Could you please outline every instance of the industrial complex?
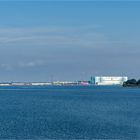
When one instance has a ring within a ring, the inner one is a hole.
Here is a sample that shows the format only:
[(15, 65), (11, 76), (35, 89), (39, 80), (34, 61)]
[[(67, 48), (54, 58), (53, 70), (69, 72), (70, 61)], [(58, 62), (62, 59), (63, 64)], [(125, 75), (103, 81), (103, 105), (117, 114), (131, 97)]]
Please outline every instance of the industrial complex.
[(128, 80), (128, 77), (124, 76), (120, 77), (122, 76), (93, 76), (95, 77), (91, 77), (91, 83), (95, 85), (124, 85), (122, 84)]

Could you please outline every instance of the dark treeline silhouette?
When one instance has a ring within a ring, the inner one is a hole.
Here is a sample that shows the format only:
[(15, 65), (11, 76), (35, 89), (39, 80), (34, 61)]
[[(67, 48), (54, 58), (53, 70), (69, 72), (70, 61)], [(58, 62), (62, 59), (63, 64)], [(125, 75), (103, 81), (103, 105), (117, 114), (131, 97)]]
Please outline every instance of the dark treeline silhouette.
[(124, 87), (140, 87), (140, 78), (138, 81), (135, 79), (131, 79), (129, 80), (128, 80), (125, 82), (123, 84)]

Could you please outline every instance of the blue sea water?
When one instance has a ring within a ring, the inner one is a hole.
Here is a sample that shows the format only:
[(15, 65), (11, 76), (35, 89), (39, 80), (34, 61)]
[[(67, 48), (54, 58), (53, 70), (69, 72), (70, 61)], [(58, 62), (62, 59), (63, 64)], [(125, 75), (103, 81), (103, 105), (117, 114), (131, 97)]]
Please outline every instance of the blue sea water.
[(108, 87), (104, 86), (77, 86), (73, 87), (63, 86), (29, 87), (17, 87), (0, 87), (0, 139), (140, 139), (140, 88), (125, 88), (117, 86), (112, 86)]

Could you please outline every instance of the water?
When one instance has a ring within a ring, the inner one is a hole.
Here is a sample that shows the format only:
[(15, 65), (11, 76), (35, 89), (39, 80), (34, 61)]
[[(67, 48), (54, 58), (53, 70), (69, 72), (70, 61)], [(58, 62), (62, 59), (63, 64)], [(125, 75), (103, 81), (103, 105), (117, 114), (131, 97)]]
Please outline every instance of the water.
[(106, 87), (102, 86), (92, 87), (81, 86), (77, 87), (55, 87), (52, 86), (48, 87), (0, 87), (0, 139), (140, 139), (140, 88), (126, 88), (111, 86), (113, 87)]

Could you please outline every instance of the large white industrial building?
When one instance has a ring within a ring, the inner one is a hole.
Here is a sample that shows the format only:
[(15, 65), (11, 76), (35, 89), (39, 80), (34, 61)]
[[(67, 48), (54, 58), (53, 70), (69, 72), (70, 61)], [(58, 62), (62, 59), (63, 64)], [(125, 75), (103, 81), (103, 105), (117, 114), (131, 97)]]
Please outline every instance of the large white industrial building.
[(128, 80), (128, 77), (124, 76), (94, 76), (96, 77), (91, 77), (91, 82), (96, 85), (122, 85), (123, 83), (124, 82)]

